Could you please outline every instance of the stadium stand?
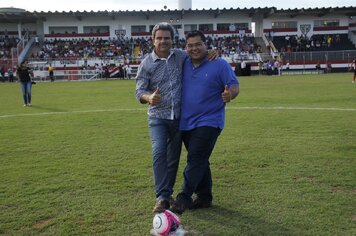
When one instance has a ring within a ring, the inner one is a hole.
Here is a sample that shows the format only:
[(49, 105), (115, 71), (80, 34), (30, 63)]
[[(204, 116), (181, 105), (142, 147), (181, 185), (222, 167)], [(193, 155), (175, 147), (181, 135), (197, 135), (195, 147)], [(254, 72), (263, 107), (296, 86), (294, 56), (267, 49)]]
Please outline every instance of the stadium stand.
[(126, 78), (126, 68), (130, 66), (134, 75), (140, 61), (151, 49), (151, 40), (150, 33), (153, 26), (160, 21), (170, 22), (176, 29), (175, 47), (184, 48), (184, 36), (185, 32), (196, 29), (201, 30), (208, 36), (208, 47), (221, 51), (221, 56), (229, 62), (238, 72), (242, 65), (250, 70), (247, 74), (262, 72), (264, 68), (271, 67), (272, 71), (279, 68), (287, 68), (295, 70), (315, 69), (315, 65), (319, 63), (321, 68), (327, 68), (327, 65), (345, 70), (356, 55), (356, 17), (352, 18), (356, 13), (356, 7), (300, 9), (285, 9), (267, 8), (191, 10), (193, 9), (149, 11), (56, 12), (29, 12), (23, 9), (9, 8), (0, 9), (0, 66), (4, 71), (15, 66), (25, 58), (30, 60), (38, 78), (44, 80), (48, 75), (48, 65), (54, 66), (56, 78), (74, 79), (85, 78), (89, 79), (105, 77)]
[(273, 43), (277, 49), (281, 52), (294, 52), (317, 51), (327, 51), (350, 50), (355, 50), (355, 47), (349, 39), (347, 34), (321, 34), (317, 35), (312, 35), (311, 37), (307, 37), (295, 35), (278, 36), (273, 38)]

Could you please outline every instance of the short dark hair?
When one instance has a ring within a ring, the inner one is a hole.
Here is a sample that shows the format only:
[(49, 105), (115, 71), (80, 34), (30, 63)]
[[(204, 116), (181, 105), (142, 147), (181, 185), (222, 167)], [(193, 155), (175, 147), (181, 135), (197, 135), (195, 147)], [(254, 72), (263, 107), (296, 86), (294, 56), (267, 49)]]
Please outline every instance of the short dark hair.
[(186, 34), (186, 42), (189, 38), (199, 36), (204, 43), (206, 42), (206, 38), (204, 34), (201, 31), (197, 30), (193, 30), (195, 31), (191, 31)]
[(26, 63), (28, 63), (28, 61), (27, 60), (23, 60), (20, 64), (20, 66), (21, 66)]
[(158, 30), (170, 31), (171, 37), (173, 41), (174, 37), (174, 29), (172, 25), (166, 22), (161, 22), (159, 23), (158, 23), (153, 27), (152, 32), (152, 38), (155, 39), (155, 35)]

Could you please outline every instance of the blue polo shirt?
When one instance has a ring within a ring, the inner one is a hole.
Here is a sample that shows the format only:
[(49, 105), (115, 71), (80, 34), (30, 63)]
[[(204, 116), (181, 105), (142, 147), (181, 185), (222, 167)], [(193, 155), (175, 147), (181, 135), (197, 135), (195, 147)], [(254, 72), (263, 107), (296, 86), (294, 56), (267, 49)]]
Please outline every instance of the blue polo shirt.
[(229, 88), (232, 85), (240, 85), (230, 65), (224, 60), (220, 58), (212, 61), (205, 59), (199, 67), (194, 68), (190, 58), (184, 62), (182, 85), (182, 100), (180, 126), (180, 130), (191, 130), (198, 127), (207, 126), (223, 129), (225, 122), (225, 104), (222, 99), (222, 92), (227, 84)]

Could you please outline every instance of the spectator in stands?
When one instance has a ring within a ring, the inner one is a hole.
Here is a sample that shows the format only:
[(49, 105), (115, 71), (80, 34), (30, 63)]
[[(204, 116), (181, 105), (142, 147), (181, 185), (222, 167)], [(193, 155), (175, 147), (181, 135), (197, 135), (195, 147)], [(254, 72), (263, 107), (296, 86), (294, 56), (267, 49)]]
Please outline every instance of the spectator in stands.
[(239, 60), (239, 52), (238, 54), (237, 49), (233, 55), (232, 59), (233, 63), (237, 64)]
[(229, 27), (229, 31), (231, 32), (235, 32), (236, 31), (236, 27), (235, 24), (231, 23)]
[[(182, 190), (177, 196), (176, 200), (171, 209), (174, 213), (182, 214), (186, 208), (194, 209), (211, 207), (213, 197), (212, 194), (212, 178), (209, 163), (209, 159), (219, 135), (224, 127), (225, 117), (225, 105), (237, 96), (239, 92), (239, 84), (230, 65), (224, 59), (219, 59), (212, 61), (208, 61), (207, 56), (207, 48), (205, 36), (201, 31), (192, 31), (187, 34), (186, 39), (186, 49), (189, 55), (189, 59), (184, 62), (184, 70), (182, 86), (182, 103), (180, 125), (182, 132), (183, 141), (187, 150), (187, 164), (184, 170), (184, 179)], [(193, 193), (197, 193), (197, 198), (193, 201), (192, 197)]]
[(353, 67), (354, 74), (353, 75), (352, 83), (355, 83), (356, 75), (356, 59), (354, 59), (351, 64), (350, 67)]
[(17, 77), (20, 82), (21, 87), (22, 91), (23, 98), (24, 104), (23, 106), (31, 106), (31, 102), (32, 96), (31, 92), (32, 88), (32, 81), (33, 73), (31, 69), (31, 68), (28, 67), (28, 65), (27, 61), (23, 61), (17, 69), (16, 71)]
[(35, 38), (35, 44), (36, 46), (40, 46), (39, 36), (36, 35)]
[(274, 37), (274, 31), (272, 30), (269, 31), (269, 36), (272, 41), (273, 41)]
[(12, 67), (9, 67), (8, 70), (8, 78), (9, 82), (14, 82), (14, 71)]

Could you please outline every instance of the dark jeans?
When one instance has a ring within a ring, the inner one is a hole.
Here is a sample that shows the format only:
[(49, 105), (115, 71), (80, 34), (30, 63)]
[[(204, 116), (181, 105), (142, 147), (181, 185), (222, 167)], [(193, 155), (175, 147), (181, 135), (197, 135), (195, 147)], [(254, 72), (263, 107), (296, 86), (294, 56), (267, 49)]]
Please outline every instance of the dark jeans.
[(191, 197), (195, 192), (198, 197), (204, 200), (211, 201), (212, 199), (212, 179), (209, 160), (211, 154), (213, 150), (218, 137), (221, 133), (221, 129), (207, 126), (202, 126), (189, 131), (183, 131), (183, 141), (186, 148), (188, 152), (187, 157), (187, 164), (184, 171), (184, 179), (182, 191), (181, 196), (181, 200), (187, 204), (187, 205), (191, 204)]

